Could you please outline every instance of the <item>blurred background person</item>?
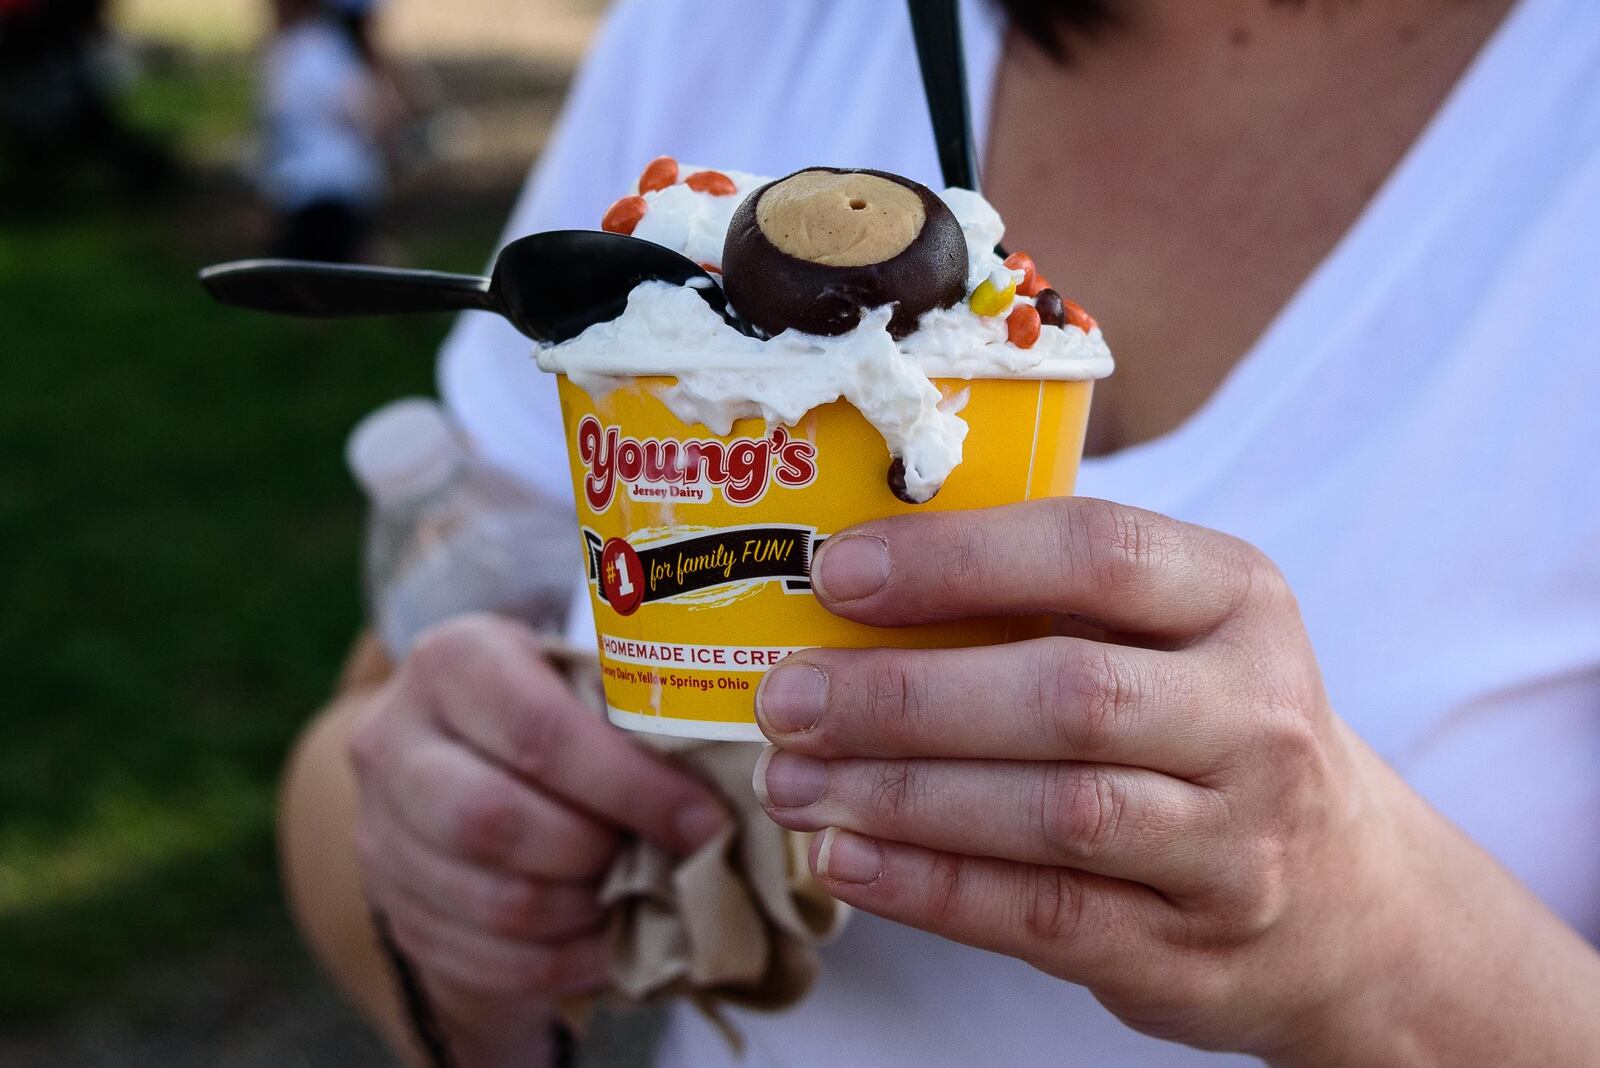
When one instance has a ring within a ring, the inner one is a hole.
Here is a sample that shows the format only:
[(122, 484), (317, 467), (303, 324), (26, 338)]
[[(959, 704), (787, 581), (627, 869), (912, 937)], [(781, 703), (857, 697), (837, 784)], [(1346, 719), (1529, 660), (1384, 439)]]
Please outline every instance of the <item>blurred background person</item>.
[(379, 77), (370, 58), (371, 9), (357, 16), (325, 6), (322, 0), (274, 0), (275, 32), (265, 52), (261, 86), (263, 138), (259, 181), (261, 194), (276, 217), (272, 255), (326, 261), (353, 261), (366, 257), (375, 214), (388, 187), (388, 169), (383, 148), (387, 122)]
[(382, 33), (382, 13), (388, 6), (381, 0), (323, 0), (326, 9), (344, 30), (374, 78), (382, 148), (397, 179), (425, 166), (437, 149), (432, 124), (443, 98), (436, 79), (424, 68), (395, 53), (387, 44)]

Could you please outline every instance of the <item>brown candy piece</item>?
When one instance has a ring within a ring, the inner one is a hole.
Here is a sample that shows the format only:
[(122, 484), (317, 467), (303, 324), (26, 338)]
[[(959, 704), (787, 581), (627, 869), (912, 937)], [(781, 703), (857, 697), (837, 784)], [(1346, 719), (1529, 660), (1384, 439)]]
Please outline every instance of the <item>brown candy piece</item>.
[(923, 504), (938, 494), (938, 488), (925, 500), (921, 501), (914, 499), (907, 490), (904, 460), (896, 456), (892, 461), (887, 474), (887, 485), (893, 496), (905, 503), (913, 505)]
[(1053, 289), (1043, 289), (1035, 296), (1035, 305), (1041, 324), (1060, 328), (1066, 325), (1067, 318), (1064, 300), (1058, 292)]
[(766, 185), (749, 195), (733, 215), (724, 246), (723, 274), (727, 299), (742, 318), (770, 336), (791, 328), (818, 335), (839, 335), (857, 326), (862, 310), (892, 304), (896, 307), (888, 329), (896, 339), (911, 333), (921, 315), (935, 307), (951, 307), (965, 296), (967, 251), (962, 229), (947, 205), (928, 188), (903, 177), (879, 171), (808, 168)]

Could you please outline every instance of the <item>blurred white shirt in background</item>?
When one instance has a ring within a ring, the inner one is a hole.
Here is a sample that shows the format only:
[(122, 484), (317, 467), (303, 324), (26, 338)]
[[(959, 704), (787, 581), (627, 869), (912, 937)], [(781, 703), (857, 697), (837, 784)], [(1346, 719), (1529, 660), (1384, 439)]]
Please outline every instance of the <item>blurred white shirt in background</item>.
[(363, 208), (373, 206), (383, 195), (386, 180), (385, 161), (373, 127), (378, 89), (374, 77), (346, 33), (327, 19), (311, 18), (284, 29), (271, 40), (265, 53), (262, 84), (263, 138), (259, 182), (263, 197), (279, 212), (294, 212), (319, 202), (332, 201)]

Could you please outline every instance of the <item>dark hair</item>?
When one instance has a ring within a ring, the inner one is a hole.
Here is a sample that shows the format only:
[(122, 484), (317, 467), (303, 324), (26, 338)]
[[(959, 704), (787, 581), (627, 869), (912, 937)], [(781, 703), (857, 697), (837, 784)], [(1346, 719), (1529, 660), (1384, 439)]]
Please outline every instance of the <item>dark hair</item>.
[(1068, 40), (1074, 36), (1084, 37), (1091, 36), (1116, 21), (1117, 13), (1114, 0), (996, 0), (1019, 31), (1039, 48), (1058, 61), (1065, 60), (1068, 54)]

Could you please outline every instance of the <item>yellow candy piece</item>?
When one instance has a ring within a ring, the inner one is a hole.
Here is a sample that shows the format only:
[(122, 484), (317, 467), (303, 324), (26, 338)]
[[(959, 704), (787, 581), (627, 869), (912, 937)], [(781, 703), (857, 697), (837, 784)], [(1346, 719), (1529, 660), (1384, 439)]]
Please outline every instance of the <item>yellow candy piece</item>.
[(998, 316), (1004, 314), (1012, 305), (1016, 292), (1016, 283), (1010, 271), (996, 271), (978, 285), (969, 298), (970, 307), (976, 314), (984, 316)]

